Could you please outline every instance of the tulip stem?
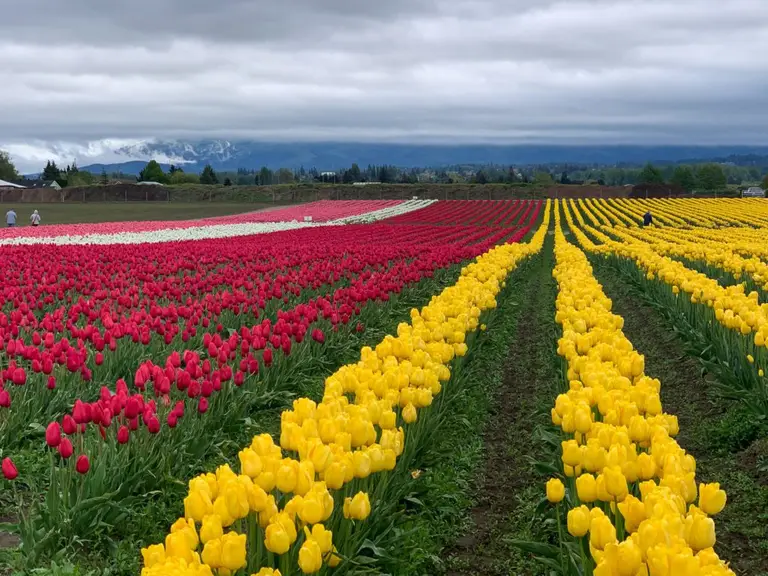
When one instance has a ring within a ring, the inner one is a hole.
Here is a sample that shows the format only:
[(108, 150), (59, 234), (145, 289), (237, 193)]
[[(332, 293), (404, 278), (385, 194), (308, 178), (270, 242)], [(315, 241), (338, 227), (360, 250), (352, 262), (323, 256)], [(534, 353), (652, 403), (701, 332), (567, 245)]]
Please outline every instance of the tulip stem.
[(579, 546), (580, 553), (583, 571), (585, 576), (590, 576), (592, 572), (591, 560), (587, 558), (585, 550), (587, 549), (588, 545), (588, 536), (585, 536), (580, 539)]
[(561, 514), (560, 512), (561, 504), (557, 502), (556, 507), (556, 512), (559, 542), (561, 571), (563, 575), (566, 575), (567, 573), (565, 566), (565, 556), (563, 548), (564, 536), (562, 527)]

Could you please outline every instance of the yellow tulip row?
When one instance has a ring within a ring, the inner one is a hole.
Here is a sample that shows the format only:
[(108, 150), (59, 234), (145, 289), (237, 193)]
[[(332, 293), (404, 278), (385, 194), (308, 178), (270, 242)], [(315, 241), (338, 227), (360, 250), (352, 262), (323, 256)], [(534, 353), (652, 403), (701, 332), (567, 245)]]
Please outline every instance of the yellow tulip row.
[[(761, 246), (762, 243), (751, 237), (754, 230), (764, 238), (768, 238), (768, 228), (758, 229), (748, 229), (749, 240), (743, 239), (741, 232), (746, 229), (730, 228), (731, 241), (712, 240), (712, 236), (698, 229), (688, 230), (656, 229), (643, 233), (636, 230), (627, 230), (623, 233), (616, 231), (615, 233), (621, 240), (646, 242), (660, 255), (687, 259), (691, 261), (700, 261), (710, 266), (721, 269), (732, 274), (737, 280), (746, 275), (763, 288), (768, 290), (768, 264), (759, 257), (752, 254), (768, 253), (768, 247)], [(749, 254), (746, 258), (740, 254)]]
[(677, 228), (754, 227), (759, 228), (768, 227), (768, 201), (760, 199), (675, 199), (658, 198), (654, 199), (589, 199), (569, 200), (572, 208), (577, 213), (582, 214), (592, 225), (602, 227), (621, 227), (636, 228), (642, 221), (643, 214), (648, 210), (652, 213), (654, 221), (653, 228), (658, 226)]
[(375, 489), (374, 478), (393, 470), (406, 447), (406, 432), (413, 429), (422, 409), (430, 406), (450, 377), (450, 361), (467, 353), (466, 336), (480, 327), (480, 314), (496, 307), (496, 298), (510, 272), (529, 256), (541, 251), (551, 218), (551, 202), (547, 203), (541, 225), (529, 242), (496, 246), (464, 268), (457, 282), (437, 295), (421, 310), (411, 310), (411, 322), (399, 324), (396, 335), (388, 335), (374, 349), (363, 347), (359, 362), (344, 366), (326, 380), (321, 403), (304, 397), (294, 401), (292, 409), (282, 412), (279, 445), (267, 433), (256, 437), (239, 455), (240, 473), (225, 465), (191, 480), (184, 506), (185, 514), (172, 527), (164, 542), (142, 550), (144, 565), (141, 576), (229, 575), (239, 571), (260, 569), (256, 576), (319, 572), (325, 565), (335, 568), (346, 554), (354, 554), (356, 522), (364, 521), (371, 512), (372, 503), (367, 490)]
[[(555, 244), (556, 263), (553, 275), (559, 285), (555, 320), (563, 328), (557, 351), (567, 362), (567, 390), (556, 398), (551, 420), (563, 432), (562, 463), (566, 483), (554, 478), (547, 483), (547, 498), (558, 506), (558, 521), (563, 501), (567, 509), (567, 530), (580, 547), (584, 573), (599, 576), (655, 576), (730, 575), (734, 574), (712, 549), (716, 540), (713, 516), (724, 508), (727, 494), (716, 484), (695, 484), (696, 461), (673, 440), (679, 429), (676, 417), (662, 412), (659, 380), (644, 374), (644, 359), (622, 332), (623, 319), (611, 312), (611, 301), (605, 296), (584, 253), (566, 240), (560, 225), (560, 212), (556, 209)], [(571, 219), (567, 204), (562, 204), (567, 220)], [(578, 238), (584, 234), (572, 225), (571, 229)]]
[[(573, 219), (567, 205), (562, 204), (571, 231), (585, 250), (605, 255), (614, 255), (632, 260), (647, 275), (648, 279), (658, 279), (670, 286), (673, 293), (677, 294), (682, 293), (688, 295), (692, 304), (701, 303), (713, 309), (717, 321), (724, 326), (750, 338), (756, 348), (768, 348), (768, 303), (760, 303), (757, 292), (746, 293), (743, 284), (739, 284), (723, 287), (715, 280), (700, 272), (690, 269), (680, 262), (658, 253), (654, 246), (625, 230), (611, 229), (613, 235), (622, 238), (625, 242), (618, 242), (602, 232), (590, 226), (579, 227)], [(602, 243), (596, 244), (583, 232), (581, 228)]]

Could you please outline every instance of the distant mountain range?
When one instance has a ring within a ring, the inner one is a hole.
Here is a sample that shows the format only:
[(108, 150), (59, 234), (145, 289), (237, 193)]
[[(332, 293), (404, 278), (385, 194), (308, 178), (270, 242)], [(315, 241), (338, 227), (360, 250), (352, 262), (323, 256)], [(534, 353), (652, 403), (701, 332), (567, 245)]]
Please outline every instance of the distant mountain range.
[(190, 141), (144, 141), (111, 150), (110, 159), (125, 158), (125, 162), (91, 163), (80, 168), (96, 173), (104, 171), (137, 175), (149, 159), (156, 159), (166, 168), (173, 162), (189, 172), (200, 172), (207, 163), (219, 171), (234, 171), (240, 168), (256, 170), (264, 166), (274, 169), (281, 167), (296, 169), (303, 166), (308, 169), (313, 167), (321, 171), (345, 168), (356, 162), (360, 166), (388, 164), (403, 168), (471, 164), (531, 165), (563, 163), (589, 165), (638, 165), (650, 161), (661, 164), (668, 163), (714, 161), (761, 165), (768, 163), (768, 146), (674, 146), (596, 145), (576, 146), (550, 145), (460, 145), (350, 143), (329, 142), (323, 143), (274, 143), (218, 140)]

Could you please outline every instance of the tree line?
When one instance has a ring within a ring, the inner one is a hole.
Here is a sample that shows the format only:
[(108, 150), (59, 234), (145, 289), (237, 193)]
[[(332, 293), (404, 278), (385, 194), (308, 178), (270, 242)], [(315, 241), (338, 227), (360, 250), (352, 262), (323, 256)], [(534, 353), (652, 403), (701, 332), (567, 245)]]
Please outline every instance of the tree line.
[[(712, 163), (685, 165), (654, 165), (649, 163), (642, 167), (622, 166), (591, 166), (560, 164), (519, 166), (509, 165), (460, 165), (406, 169), (386, 164), (362, 167), (355, 163), (349, 167), (330, 171), (319, 171), (316, 167), (293, 170), (288, 168), (271, 169), (265, 166), (259, 169), (243, 169), (216, 172), (209, 163), (200, 173), (185, 171), (181, 166), (171, 165), (167, 172), (156, 160), (150, 160), (136, 179), (166, 184), (243, 185), (273, 185), (298, 183), (342, 183), (346, 184), (371, 182), (412, 184), (417, 183), (531, 183), (543, 186), (556, 184), (594, 184), (608, 186), (618, 186), (642, 184), (658, 185), (671, 184), (690, 192), (698, 190), (712, 192), (725, 189), (728, 184), (759, 184), (768, 190), (768, 175), (763, 175), (759, 167)], [(62, 187), (106, 184), (115, 179), (134, 178), (121, 174), (95, 174), (78, 168), (75, 162), (61, 169), (54, 161), (48, 161), (40, 176), (45, 180), (56, 180)], [(0, 150), (0, 180), (18, 181), (20, 176), (8, 154)]]

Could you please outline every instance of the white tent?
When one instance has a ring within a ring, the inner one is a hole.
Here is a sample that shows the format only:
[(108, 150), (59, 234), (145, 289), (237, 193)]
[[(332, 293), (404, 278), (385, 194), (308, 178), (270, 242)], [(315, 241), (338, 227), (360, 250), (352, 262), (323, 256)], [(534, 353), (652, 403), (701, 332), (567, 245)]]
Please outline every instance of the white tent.
[(24, 189), (25, 187), (21, 185), (16, 184), (2, 180), (0, 180), (0, 188), (11, 188)]

